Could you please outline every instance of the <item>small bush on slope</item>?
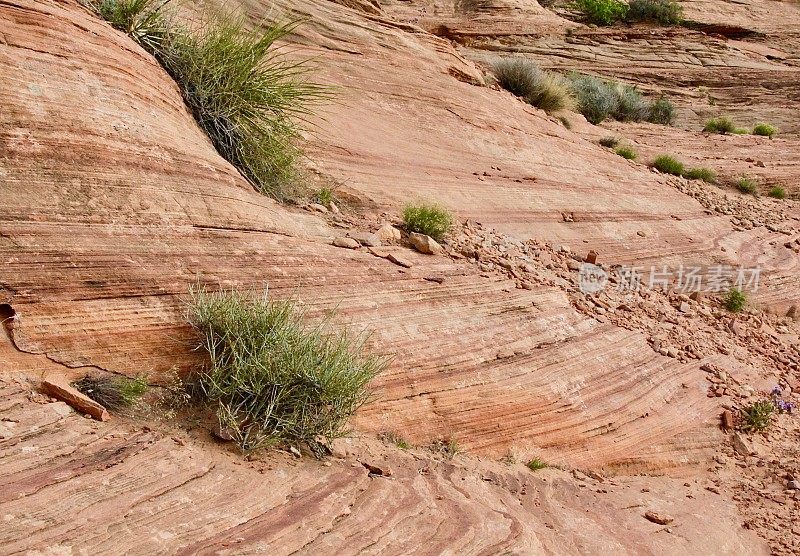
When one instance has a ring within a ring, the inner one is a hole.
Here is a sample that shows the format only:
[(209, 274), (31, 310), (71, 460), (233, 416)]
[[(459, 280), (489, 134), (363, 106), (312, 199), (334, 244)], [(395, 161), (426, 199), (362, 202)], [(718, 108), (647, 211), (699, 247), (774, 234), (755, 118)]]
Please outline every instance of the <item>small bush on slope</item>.
[(637, 154), (632, 148), (625, 146), (620, 146), (615, 149), (615, 153), (620, 156), (628, 160), (636, 160)]
[(771, 125), (763, 123), (760, 123), (753, 127), (752, 135), (766, 136), (771, 139), (777, 131), (775, 127)]
[(628, 5), (618, 0), (576, 0), (576, 6), (587, 18), (592, 23), (602, 26), (608, 26), (613, 24), (618, 21), (625, 19), (628, 9)]
[(143, 377), (132, 378), (117, 376), (85, 376), (74, 383), (74, 387), (79, 391), (108, 409), (114, 411), (130, 408), (145, 394), (148, 388), (147, 380)]
[(688, 170), (684, 173), (684, 177), (691, 179), (699, 179), (705, 182), (710, 183), (716, 183), (716, 175), (714, 171), (707, 168), (695, 168)]
[(452, 227), (453, 219), (450, 213), (445, 209), (436, 205), (423, 203), (415, 205), (413, 204), (406, 206), (403, 211), (403, 220), (406, 229), (411, 232), (415, 232), (427, 235), (440, 242), (443, 237)]
[(608, 136), (600, 139), (599, 142), (600, 145), (609, 148), (613, 148), (617, 146), (619, 142), (619, 139), (613, 136)]
[(322, 452), (319, 438), (329, 441), (344, 434), (347, 419), (368, 399), (367, 385), (386, 365), (386, 360), (368, 354), (364, 348), (365, 337), (330, 330), (326, 323), (312, 327), (303, 323), (303, 316), (290, 301), (274, 301), (233, 291), (210, 293), (201, 288), (192, 290), (188, 319), (202, 338), (199, 347), (207, 353), (211, 364), (199, 374), (198, 382), (203, 398), (215, 408), (221, 427), (226, 428), (243, 450), (250, 450), (278, 441), (303, 442), (319, 456)]
[(732, 288), (725, 297), (724, 304), (727, 309), (732, 312), (738, 312), (742, 311), (747, 301), (746, 295), (740, 290), (736, 288)]
[(662, 95), (650, 105), (650, 109), (649, 114), (646, 120), (652, 123), (667, 125), (672, 125), (677, 115), (675, 107), (672, 103), (666, 96)]
[(626, 18), (630, 22), (641, 22), (645, 21), (650, 22), (659, 23), (663, 25), (679, 25), (683, 20), (683, 11), (680, 5), (672, 0), (630, 0)]
[(757, 185), (755, 181), (745, 176), (743, 176), (736, 182), (736, 186), (739, 191), (746, 194), (757, 195), (758, 191)]
[(707, 121), (702, 131), (710, 133), (725, 134), (735, 133), (737, 129), (733, 121), (726, 117), (721, 117), (719, 118), (713, 118)]
[(771, 188), (768, 194), (770, 197), (778, 199), (785, 199), (787, 196), (786, 190), (780, 186), (776, 186)]
[(620, 121), (649, 121), (653, 123), (670, 124), (675, 120), (675, 107), (663, 96), (651, 103), (646, 100), (637, 88), (612, 81), (608, 81), (592, 76), (573, 73), (568, 76), (577, 101), (578, 109), (586, 118), (590, 122), (596, 125), (610, 117)]
[(518, 58), (498, 60), (493, 66), (495, 75), (501, 86), (530, 104), (550, 113), (573, 108), (574, 104), (570, 87), (563, 77), (557, 74), (541, 70), (532, 62)]
[(308, 68), (305, 63), (289, 61), (273, 47), (274, 42), (292, 32), (293, 24), (251, 29), (244, 17), (213, 12), (206, 20), (188, 28), (169, 23), (164, 13), (165, 0), (100, 0), (91, 4), (97, 13), (128, 34), (157, 58), (178, 84), (186, 101), (200, 125), (209, 136), (220, 154), (228, 160), (260, 191), (284, 202), (295, 195), (296, 165), (301, 153), (296, 144), (299, 132), (298, 122), (310, 113), (309, 105), (330, 95), (326, 88), (305, 81)]
[(650, 164), (655, 168), (664, 173), (680, 176), (684, 174), (684, 164), (669, 155), (660, 155)]

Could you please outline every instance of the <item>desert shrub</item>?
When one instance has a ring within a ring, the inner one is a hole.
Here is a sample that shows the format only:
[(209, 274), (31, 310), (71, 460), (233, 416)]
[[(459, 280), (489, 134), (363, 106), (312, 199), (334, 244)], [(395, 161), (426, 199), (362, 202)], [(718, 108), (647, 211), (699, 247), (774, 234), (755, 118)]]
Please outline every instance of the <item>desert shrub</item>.
[(786, 190), (780, 186), (774, 186), (769, 190), (768, 195), (773, 198), (780, 199), (785, 199), (787, 196)]
[(753, 403), (741, 409), (741, 414), (742, 420), (740, 428), (747, 432), (759, 432), (767, 429), (771, 423), (772, 415), (775, 411), (775, 407), (771, 400), (761, 400)]
[(297, 179), (296, 166), (301, 153), (297, 144), (300, 122), (310, 113), (310, 104), (329, 96), (328, 89), (306, 81), (308, 63), (289, 60), (273, 47), (274, 42), (290, 33), (296, 27), (293, 23), (251, 29), (244, 16), (226, 15), (218, 10), (188, 29), (168, 22), (169, 18), (164, 12), (167, 2), (162, 0), (99, 0), (91, 6), (113, 25), (126, 32), (157, 58), (178, 84), (184, 99), (220, 154), (229, 161), (260, 191), (282, 201), (294, 196)]
[(146, 392), (149, 386), (145, 377), (130, 378), (122, 376), (113, 376), (107, 375), (99, 376), (89, 375), (82, 378), (72, 384), (76, 389), (90, 398), (112, 411), (124, 410), (133, 406)]
[(613, 118), (620, 121), (650, 121), (654, 123), (671, 124), (675, 117), (675, 108), (663, 95), (653, 102), (647, 101), (639, 90), (634, 87), (588, 75), (572, 73), (568, 76), (577, 102), (578, 109), (586, 118), (590, 122), (596, 125), (608, 118)]
[(379, 437), (384, 441), (389, 442), (393, 444), (402, 450), (406, 450), (410, 448), (410, 444), (406, 441), (404, 437), (396, 432), (389, 431), (382, 433)]
[(738, 312), (742, 311), (747, 301), (747, 298), (744, 292), (736, 288), (731, 288), (725, 297), (724, 304), (727, 309), (732, 312)]
[(496, 77), (501, 86), (515, 95), (520, 97), (528, 103), (550, 113), (574, 107), (574, 101), (570, 87), (563, 77), (557, 74), (541, 70), (537, 65), (527, 60), (516, 58), (508, 58), (494, 62), (493, 69)]
[(563, 116), (559, 116), (559, 120), (566, 129), (570, 130), (572, 129), (572, 125), (569, 119), (562, 115)]
[(684, 173), (684, 177), (691, 179), (699, 179), (705, 182), (710, 183), (716, 183), (716, 175), (714, 171), (710, 169), (706, 168), (694, 168), (688, 170)]
[(703, 129), (704, 132), (722, 134), (734, 133), (737, 129), (733, 121), (726, 117), (721, 117), (717, 118), (713, 118), (707, 121)]
[(228, 431), (243, 450), (250, 450), (276, 442), (305, 443), (317, 456), (323, 452), (321, 438), (328, 442), (345, 434), (346, 421), (368, 398), (367, 384), (386, 366), (386, 360), (367, 353), (364, 345), (366, 338), (331, 329), (328, 320), (312, 327), (304, 323), (304, 316), (291, 301), (277, 301), (234, 291), (208, 292), (202, 288), (194, 288), (191, 294), (188, 319), (201, 337), (199, 348), (208, 353), (209, 365), (198, 374), (198, 387), (203, 399), (214, 407), (220, 426)]
[(771, 125), (763, 123), (758, 123), (760, 124), (755, 125), (752, 132), (753, 135), (766, 136), (771, 139), (777, 131), (775, 127)]
[(744, 176), (741, 176), (736, 183), (736, 188), (741, 192), (747, 194), (756, 195), (758, 191), (757, 185), (755, 181), (748, 177)]
[(615, 153), (620, 156), (628, 160), (636, 160), (637, 154), (632, 148), (625, 146), (620, 146), (615, 149)]
[(684, 164), (669, 155), (659, 155), (650, 165), (663, 173), (665, 173), (679, 176), (684, 174)]
[(676, 117), (676, 110), (672, 102), (665, 96), (661, 95), (658, 99), (651, 104), (649, 108), (649, 113), (646, 120), (652, 123), (667, 125), (672, 125)]
[(423, 204), (410, 204), (405, 207), (402, 214), (405, 227), (409, 232), (415, 232), (427, 235), (438, 241), (449, 231), (453, 223), (453, 219), (450, 213), (445, 209), (437, 205), (421, 203)]
[(634, 22), (640, 22), (644, 21), (658, 23), (665, 25), (679, 25), (683, 20), (683, 11), (680, 5), (672, 0), (629, 0), (628, 9), (626, 16), (627, 21)]
[(314, 200), (320, 204), (321, 204), (329, 208), (334, 199), (333, 189), (327, 187), (323, 187), (315, 192), (314, 196)]
[(628, 8), (627, 4), (618, 0), (576, 0), (576, 7), (584, 14), (591, 23), (602, 26), (607, 26), (625, 18)]
[(599, 142), (600, 145), (609, 148), (613, 148), (617, 146), (619, 142), (619, 139), (613, 136), (608, 136), (600, 139)]
[(531, 471), (535, 471), (543, 469), (549, 466), (545, 463), (539, 458), (533, 458), (526, 463), (526, 465)]

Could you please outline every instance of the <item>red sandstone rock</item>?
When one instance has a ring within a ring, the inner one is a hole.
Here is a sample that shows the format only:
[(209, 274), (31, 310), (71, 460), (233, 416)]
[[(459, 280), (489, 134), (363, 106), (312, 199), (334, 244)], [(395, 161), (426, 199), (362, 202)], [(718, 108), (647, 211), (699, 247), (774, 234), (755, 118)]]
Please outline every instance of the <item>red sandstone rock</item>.
[(111, 418), (105, 407), (91, 399), (74, 388), (69, 383), (66, 378), (58, 378), (52, 377), (42, 381), (40, 385), (40, 391), (45, 394), (65, 402), (82, 415), (87, 414), (100, 421), (106, 421)]

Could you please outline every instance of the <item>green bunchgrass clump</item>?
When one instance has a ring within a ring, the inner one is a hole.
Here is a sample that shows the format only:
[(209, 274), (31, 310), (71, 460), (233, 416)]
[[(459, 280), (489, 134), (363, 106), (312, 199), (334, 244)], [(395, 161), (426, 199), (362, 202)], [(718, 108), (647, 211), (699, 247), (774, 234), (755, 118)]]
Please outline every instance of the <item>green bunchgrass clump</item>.
[(625, 19), (628, 9), (628, 5), (618, 0), (576, 0), (576, 6), (587, 18), (592, 23), (602, 26), (608, 26), (613, 24), (618, 21)]
[(627, 21), (632, 22), (650, 22), (659, 23), (663, 25), (679, 25), (683, 20), (683, 11), (680, 5), (672, 0), (630, 0), (628, 4), (628, 10), (626, 16)]
[(710, 183), (716, 183), (716, 175), (714, 171), (710, 169), (706, 168), (694, 168), (688, 170), (684, 173), (684, 177), (691, 179), (699, 179), (705, 182)]
[(752, 132), (753, 135), (766, 136), (771, 139), (777, 131), (775, 127), (771, 125), (763, 123), (758, 123), (760, 124), (755, 125)]
[(575, 103), (569, 85), (561, 75), (541, 70), (535, 63), (519, 58), (506, 58), (494, 63), (493, 68), (496, 78), (502, 87), (530, 104), (550, 113), (573, 108)]
[(297, 164), (302, 152), (297, 145), (301, 123), (310, 113), (310, 105), (329, 96), (328, 89), (307, 81), (308, 65), (304, 62), (291, 61), (274, 47), (275, 42), (293, 31), (295, 23), (253, 28), (244, 16), (210, 12), (204, 19), (186, 28), (173, 23), (165, 10), (168, 0), (97, 0), (90, 5), (114, 26), (124, 31), (155, 56), (177, 83), (186, 102), (220, 154), (229, 161), (260, 191), (282, 201), (295, 197), (298, 181)]
[(636, 160), (637, 154), (632, 148), (625, 146), (620, 146), (615, 149), (615, 153), (620, 156), (628, 160)]
[(233, 291), (210, 293), (200, 287), (192, 290), (188, 318), (201, 337), (199, 348), (208, 353), (209, 365), (198, 375), (198, 388), (203, 399), (214, 407), (221, 428), (228, 430), (242, 450), (250, 450), (278, 442), (305, 443), (317, 456), (324, 452), (321, 440), (330, 441), (345, 434), (346, 421), (368, 398), (367, 384), (388, 364), (385, 359), (368, 354), (365, 350), (366, 337), (331, 330), (328, 321), (312, 327), (304, 323), (304, 316), (291, 301), (274, 301)]
[(537, 471), (548, 467), (546, 463), (544, 463), (541, 459), (537, 458), (533, 458), (525, 464), (532, 471)]
[(617, 146), (619, 142), (618, 138), (611, 136), (600, 138), (599, 143), (600, 145), (607, 148), (613, 148)]
[(762, 400), (753, 403), (746, 407), (742, 408), (741, 413), (741, 429), (746, 432), (760, 432), (766, 430), (769, 426), (771, 422), (772, 416), (775, 411), (775, 407), (772, 401), (766, 400)]
[(675, 117), (675, 109), (671, 102), (662, 95), (655, 101), (649, 102), (637, 88), (612, 81), (608, 81), (593, 76), (573, 73), (568, 76), (577, 101), (578, 110), (585, 116), (588, 121), (596, 125), (608, 118), (613, 118), (619, 121), (649, 121), (653, 123), (671, 124)]
[(773, 198), (780, 199), (785, 199), (787, 196), (787, 192), (783, 187), (779, 186), (774, 186), (769, 190), (768, 195)]
[(747, 298), (744, 292), (736, 288), (731, 288), (725, 297), (724, 304), (727, 309), (732, 312), (738, 312), (742, 311), (746, 304)]
[(315, 192), (314, 198), (318, 203), (323, 205), (329, 208), (334, 200), (333, 190), (327, 187), (323, 187)]
[(450, 213), (445, 209), (436, 205), (428, 204), (410, 204), (405, 207), (402, 214), (405, 227), (408, 231), (427, 235), (436, 240), (440, 241), (453, 225), (453, 219)]
[(118, 376), (93, 376), (89, 375), (80, 379), (73, 384), (76, 389), (113, 412), (133, 407), (147, 391), (148, 385), (146, 378), (142, 376), (134, 378)]
[(381, 434), (380, 438), (385, 441), (393, 444), (399, 448), (403, 450), (408, 450), (411, 446), (405, 439), (405, 438), (397, 433), (389, 431)]
[(720, 117), (718, 118), (713, 118), (707, 121), (703, 129), (704, 132), (722, 134), (729, 134), (737, 132), (737, 127), (731, 119), (726, 117)]
[(684, 174), (685, 169), (683, 163), (668, 155), (659, 155), (650, 165), (663, 173), (680, 176)]
[(758, 191), (757, 185), (755, 181), (748, 177), (742, 175), (736, 183), (736, 188), (741, 192), (747, 194), (756, 195)]

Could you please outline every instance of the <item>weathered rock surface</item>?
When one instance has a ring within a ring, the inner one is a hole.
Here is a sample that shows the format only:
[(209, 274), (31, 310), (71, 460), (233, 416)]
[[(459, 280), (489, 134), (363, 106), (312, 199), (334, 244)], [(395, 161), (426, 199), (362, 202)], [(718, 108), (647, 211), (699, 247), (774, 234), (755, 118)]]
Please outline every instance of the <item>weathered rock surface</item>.
[(105, 407), (86, 396), (71, 386), (66, 378), (51, 377), (42, 381), (40, 387), (40, 391), (45, 394), (53, 397), (68, 404), (80, 414), (87, 414), (96, 419), (102, 421), (106, 421), (111, 418)]

